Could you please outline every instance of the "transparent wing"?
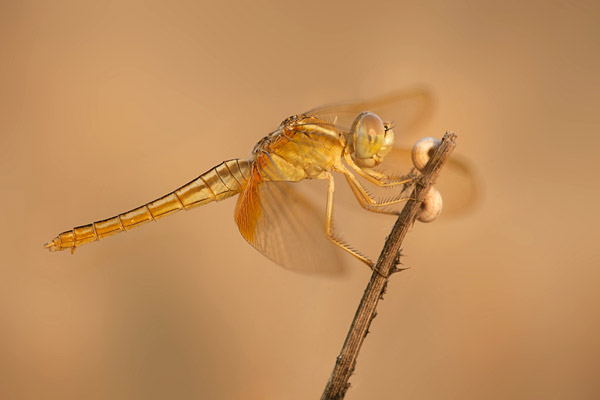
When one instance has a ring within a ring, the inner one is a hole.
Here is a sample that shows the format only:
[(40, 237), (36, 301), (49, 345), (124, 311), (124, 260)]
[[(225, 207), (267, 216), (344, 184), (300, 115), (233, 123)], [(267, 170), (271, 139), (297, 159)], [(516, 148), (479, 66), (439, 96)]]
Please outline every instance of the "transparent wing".
[(394, 127), (394, 131), (398, 133), (413, 129), (417, 125), (427, 119), (431, 113), (433, 103), (432, 96), (426, 89), (412, 89), (393, 92), (387, 95), (364, 101), (351, 102), (335, 104), (316, 108), (303, 114), (314, 117), (336, 125), (348, 131), (351, 127), (354, 120), (359, 113), (365, 111), (370, 111), (375, 113), (381, 117), (384, 121), (392, 123)]
[[(451, 215), (455, 216), (464, 213), (470, 209), (472, 209), (478, 198), (478, 185), (475, 171), (465, 159), (457, 155), (453, 154), (441, 173), (439, 178), (435, 185), (442, 195), (443, 201), (443, 207), (442, 216)], [(398, 177), (403, 176), (410, 172), (413, 168), (411, 157), (411, 150), (403, 148), (393, 148), (391, 152), (387, 155), (382, 163), (375, 169), (392, 177)], [(383, 197), (390, 197), (390, 191), (397, 194), (399, 190), (392, 187), (381, 190), (375, 187), (376, 194), (379, 198), (383, 192)], [(408, 186), (401, 197), (405, 197), (410, 194), (412, 187)], [(395, 208), (402, 209), (402, 204)]]
[(299, 183), (279, 182), (259, 182), (253, 176), (238, 200), (235, 212), (235, 219), (241, 234), (255, 248), (270, 259), (288, 269), (304, 272), (326, 274), (338, 274), (342, 272), (342, 264), (335, 246), (328, 241), (324, 233), (324, 207), (321, 213), (310, 200), (299, 193), (296, 187)]

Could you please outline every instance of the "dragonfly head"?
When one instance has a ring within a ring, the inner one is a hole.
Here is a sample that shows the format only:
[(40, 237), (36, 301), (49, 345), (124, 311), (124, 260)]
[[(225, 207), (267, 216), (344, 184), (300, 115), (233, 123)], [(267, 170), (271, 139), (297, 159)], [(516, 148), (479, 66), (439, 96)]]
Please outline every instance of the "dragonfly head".
[(373, 113), (369, 112), (361, 112), (354, 121), (352, 127), (350, 135), (353, 148), (352, 152), (352, 156), (355, 162), (362, 167), (373, 167), (381, 163), (386, 155), (391, 151), (394, 141), (394, 134), (390, 126), (382, 121), (380, 117)]

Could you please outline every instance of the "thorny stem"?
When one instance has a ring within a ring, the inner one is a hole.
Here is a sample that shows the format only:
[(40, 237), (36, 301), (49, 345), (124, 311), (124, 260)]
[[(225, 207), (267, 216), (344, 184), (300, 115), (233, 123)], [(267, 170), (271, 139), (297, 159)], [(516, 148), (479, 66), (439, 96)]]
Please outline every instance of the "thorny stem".
[(444, 136), (439, 147), (423, 170), (422, 176), (417, 180), (409, 200), (403, 209), (386, 241), (370, 280), (366, 288), (339, 356), (320, 400), (342, 400), (349, 386), (349, 379), (354, 370), (359, 350), (369, 330), (370, 324), (376, 314), (376, 308), (385, 291), (389, 277), (398, 270), (399, 254), (403, 240), (407, 232), (414, 222), (424, 199), (430, 186), (434, 184), (440, 172), (456, 145), (455, 143), (456, 135), (448, 131)]

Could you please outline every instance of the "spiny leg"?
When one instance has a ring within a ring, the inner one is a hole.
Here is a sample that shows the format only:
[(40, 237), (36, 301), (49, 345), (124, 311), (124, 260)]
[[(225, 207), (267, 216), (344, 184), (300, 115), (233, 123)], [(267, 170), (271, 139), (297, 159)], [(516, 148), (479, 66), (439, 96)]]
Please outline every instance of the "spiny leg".
[(398, 179), (391, 178), (381, 172), (368, 169), (364, 169), (358, 166), (354, 161), (349, 153), (345, 153), (344, 156), (346, 163), (362, 177), (368, 181), (378, 186), (383, 187), (389, 187), (394, 186), (403, 185), (410, 182), (415, 179), (412, 177), (402, 177)]
[(392, 211), (378, 207), (369, 205), (363, 196), (360, 189), (346, 176), (346, 180), (347, 180), (352, 191), (360, 206), (367, 210), (372, 212), (390, 215), (399, 215), (399, 212), (395, 211)]
[[(391, 211), (379, 208), (378, 207), (395, 204), (409, 200), (409, 198), (404, 198), (386, 202), (377, 203), (376, 200), (371, 197), (366, 190), (358, 181), (354, 175), (349, 171), (345, 169), (344, 173), (350, 187), (361, 206), (366, 209), (373, 212), (385, 214), (398, 215), (398, 212)], [(393, 272), (399, 272), (407, 268), (396, 268)], [(398, 253), (395, 265), (399, 264), (400, 253)], [(370, 267), (376, 272), (385, 277), (374, 267)]]
[(328, 188), (326, 208), (325, 229), (325, 235), (330, 241), (364, 263), (368, 265), (370, 269), (374, 270), (375, 264), (367, 257), (352, 248), (346, 243), (337, 237), (335, 235), (333, 225), (333, 199), (335, 187), (333, 175), (328, 174)]
[(343, 172), (355, 196), (362, 207), (370, 211), (387, 214), (396, 214), (396, 213), (387, 211), (380, 208), (378, 208), (397, 204), (408, 201), (409, 197), (379, 202), (372, 197), (353, 174), (348, 170), (346, 169), (341, 172)]

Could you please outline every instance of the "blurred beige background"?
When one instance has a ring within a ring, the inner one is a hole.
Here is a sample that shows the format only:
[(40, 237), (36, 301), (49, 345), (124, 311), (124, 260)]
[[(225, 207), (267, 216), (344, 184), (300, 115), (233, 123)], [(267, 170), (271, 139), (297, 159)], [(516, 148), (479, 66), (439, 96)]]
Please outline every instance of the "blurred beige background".
[[(319, 398), (369, 277), (367, 268), (346, 257), (349, 273), (337, 279), (300, 275), (284, 270), (264, 258), (241, 238), (233, 221), (234, 200), (206, 206), (82, 248), (72, 256), (67, 252), (50, 254), (40, 246), (62, 230), (120, 213), (170, 191), (225, 159), (248, 156), (254, 143), (289, 115), (332, 101), (368, 97), (419, 84), (428, 86), (436, 96), (435, 113), (421, 134), (440, 136), (449, 128), (459, 133), (458, 152), (472, 160), (483, 187), (478, 204), (469, 215), (415, 226), (404, 245), (404, 263), (413, 268), (394, 277), (361, 353), (347, 399), (594, 399), (600, 397), (600, 343), (597, 154), (600, 143), (600, 7), (594, 2), (357, 2), (248, 2), (218, 5), (202, 1), (28, 2), (1, 1), (0, 6), (0, 179), (2, 190), (0, 288), (0, 398), (5, 399), (312, 399)], [(376, 253), (393, 220), (358, 212), (346, 225), (360, 239), (356, 246)]]

